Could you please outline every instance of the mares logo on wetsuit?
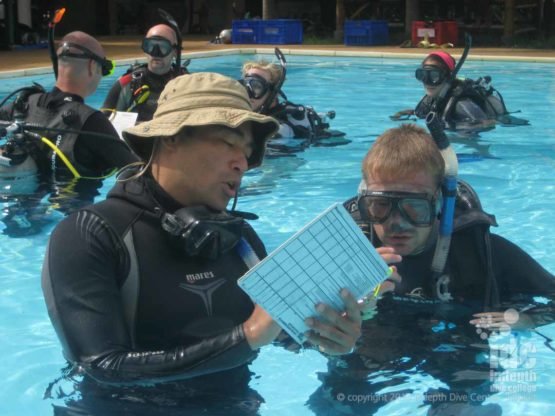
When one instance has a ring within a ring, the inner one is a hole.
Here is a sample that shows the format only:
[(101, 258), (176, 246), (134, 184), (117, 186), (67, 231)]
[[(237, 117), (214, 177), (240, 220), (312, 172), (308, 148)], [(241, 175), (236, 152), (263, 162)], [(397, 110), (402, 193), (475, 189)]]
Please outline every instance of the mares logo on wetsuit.
[(193, 284), (194, 284), (198, 281), (202, 280), (215, 278), (215, 276), (213, 272), (209, 271), (210, 272), (197, 273), (191, 274), (187, 274), (185, 277), (188, 283)]

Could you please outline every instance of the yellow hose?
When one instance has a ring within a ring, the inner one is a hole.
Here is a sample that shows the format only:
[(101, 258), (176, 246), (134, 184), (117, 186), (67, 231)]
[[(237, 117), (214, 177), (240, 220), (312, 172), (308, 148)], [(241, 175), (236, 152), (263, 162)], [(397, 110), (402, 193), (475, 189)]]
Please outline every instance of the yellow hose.
[(64, 163), (66, 166), (68, 168), (75, 178), (81, 178), (81, 176), (76, 169), (71, 163), (69, 160), (57, 146), (48, 139), (45, 137), (41, 137), (41, 141), (51, 148), (59, 157)]
[(82, 179), (99, 180), (107, 178), (111, 176), (116, 173), (118, 169), (114, 169), (106, 175), (99, 177), (88, 177), (82, 176), (78, 173), (77, 169), (73, 166), (69, 160), (58, 147), (47, 138), (45, 137), (41, 137), (41, 141), (51, 148), (60, 158), (76, 179)]

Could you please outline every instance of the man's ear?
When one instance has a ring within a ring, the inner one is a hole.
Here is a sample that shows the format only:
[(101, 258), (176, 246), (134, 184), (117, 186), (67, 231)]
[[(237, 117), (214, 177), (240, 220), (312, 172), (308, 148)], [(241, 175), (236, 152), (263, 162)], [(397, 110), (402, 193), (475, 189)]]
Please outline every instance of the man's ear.
[(365, 177), (363, 177), (360, 182), (358, 186), (357, 193), (359, 193), (359, 194), (367, 190), (367, 184), (364, 178)]
[(94, 70), (93, 65), (94, 67), (95, 63), (92, 59), (89, 59), (87, 68), (88, 68), (89, 77), (92, 77), (94, 74)]

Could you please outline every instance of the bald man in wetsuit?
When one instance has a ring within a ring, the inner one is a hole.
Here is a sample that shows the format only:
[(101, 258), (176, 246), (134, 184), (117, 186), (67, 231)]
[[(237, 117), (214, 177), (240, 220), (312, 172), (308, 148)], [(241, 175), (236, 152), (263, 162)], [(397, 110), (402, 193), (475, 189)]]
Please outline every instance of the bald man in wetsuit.
[(82, 176), (99, 178), (114, 170), (136, 161), (137, 158), (119, 137), (109, 120), (100, 112), (85, 104), (84, 99), (95, 92), (102, 77), (108, 74), (113, 67), (113, 63), (105, 58), (104, 50), (98, 41), (84, 32), (76, 31), (64, 36), (56, 53), (58, 74), (55, 86), (49, 93), (40, 87), (32, 86), (12, 103), (0, 110), (0, 119), (10, 121), (17, 119), (28, 124), (47, 127), (48, 130), (37, 132), (50, 140), (66, 157), (74, 170), (56, 153), (40, 142), (30, 151), (28, 157), (32, 158), (38, 167), (39, 174), (55, 173), (56, 179), (60, 176)]
[(174, 62), (181, 47), (178, 43), (177, 33), (169, 26), (165, 24), (159, 24), (149, 29), (142, 43), (142, 48), (146, 55), (147, 63), (133, 66), (113, 85), (108, 94), (102, 108), (107, 112), (117, 111), (138, 112), (137, 122), (151, 120), (156, 109), (157, 100), (166, 84), (172, 79), (188, 72), (183, 68), (177, 68)]
[[(95, 92), (103, 75), (108, 74), (113, 66), (112, 62), (106, 59), (103, 48), (97, 40), (84, 32), (76, 31), (63, 37), (56, 52), (58, 76), (54, 87), (49, 93), (36, 84), (21, 91), (15, 101), (0, 109), (0, 118), (10, 130), (32, 126), (29, 130), (39, 136), (24, 135), (22, 141), (17, 129), (12, 137), (9, 133), (5, 144), (0, 148), (1, 157), (0, 176), (10, 186), (4, 195), (8, 202), (1, 218), (4, 234), (17, 237), (39, 233), (50, 216), (43, 210), (47, 207), (38, 203), (48, 193), (57, 210), (67, 213), (80, 206), (92, 203), (105, 176), (138, 160), (125, 142), (121, 140), (109, 120), (99, 111), (85, 104), (84, 100)], [(9, 199), (17, 193), (15, 200)]]

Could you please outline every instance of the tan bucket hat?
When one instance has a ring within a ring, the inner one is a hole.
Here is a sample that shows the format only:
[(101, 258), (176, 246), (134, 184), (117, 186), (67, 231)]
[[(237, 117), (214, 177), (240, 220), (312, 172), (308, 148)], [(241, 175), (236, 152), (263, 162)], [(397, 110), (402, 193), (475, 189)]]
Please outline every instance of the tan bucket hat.
[(167, 83), (158, 101), (158, 106), (152, 120), (143, 123), (123, 131), (123, 137), (134, 151), (145, 160), (149, 159), (152, 151), (154, 138), (174, 136), (185, 127), (216, 125), (237, 128), (247, 121), (252, 123), (254, 145), (253, 152), (248, 161), (249, 169), (261, 165), (264, 154), (266, 141), (276, 133), (279, 127), (278, 122), (271, 117), (253, 112), (246, 89), (237, 81), (217, 73), (202, 72), (179, 76)]

